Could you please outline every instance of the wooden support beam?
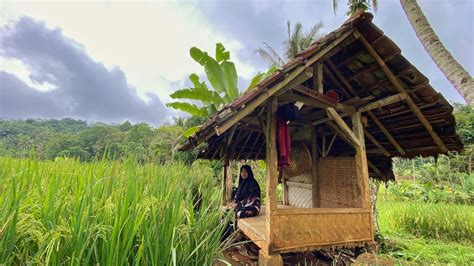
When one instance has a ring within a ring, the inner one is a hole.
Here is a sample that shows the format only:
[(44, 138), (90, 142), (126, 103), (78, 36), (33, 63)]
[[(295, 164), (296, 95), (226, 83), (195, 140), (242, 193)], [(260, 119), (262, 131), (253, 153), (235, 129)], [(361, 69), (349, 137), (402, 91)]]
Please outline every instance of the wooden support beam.
[(335, 133), (332, 138), (329, 144), (327, 149), (326, 150), (324, 157), (327, 157), (331, 149), (336, 138), (338, 134), (336, 133)]
[(316, 91), (321, 94), (324, 94), (323, 81), (323, 64), (319, 62), (316, 63), (317, 75), (317, 82), (316, 86), (317, 90)]
[(342, 83), (347, 90), (348, 90), (351, 95), (355, 97), (358, 96), (357, 92), (354, 90), (352, 86), (339, 71), (335, 65), (333, 64), (331, 60), (327, 60), (327, 65), (328, 65), (330, 69)]
[(323, 67), (325, 75), (329, 77), (331, 80), (337, 87), (338, 88), (342, 89), (344, 93), (347, 98), (351, 98), (349, 97), (351, 96), (345, 87), (343, 86), (342, 85), (334, 75), (325, 64), (324, 67)]
[[(255, 138), (253, 142), (252, 147), (256, 147), (254, 146), (257, 145), (258, 140), (262, 134), (262, 133), (259, 132)], [(245, 160), (248, 160), (250, 157), (250, 153), (251, 155), (250, 151), (247, 155), (247, 157), (245, 157)], [(252, 149), (253, 151), (253, 148)]]
[[(250, 139), (253, 134), (251, 131), (244, 142), (243, 146), (246, 146), (248, 143)], [(237, 153), (236, 159), (240, 158), (241, 152), (242, 154), (243, 149), (241, 149), (238, 154)]]
[(377, 148), (379, 148), (384, 155), (384, 156), (389, 157), (390, 157), (391, 154), (387, 151), (375, 137), (366, 129), (364, 129), (365, 136), (374, 144), (375, 144)]
[(215, 127), (215, 131), (218, 136), (221, 135), (238, 122), (243, 118), (247, 116), (255, 110), (259, 106), (276, 93), (280, 91), (285, 91), (290, 89), (292, 87), (286, 86), (302, 73), (307, 72), (312, 75), (312, 70), (308, 72), (308, 68), (305, 66), (300, 66), (294, 70), (291, 74), (286, 77), (280, 82), (271, 87), (267, 90), (263, 92), (255, 99), (237, 111), (237, 113), (231, 117), (219, 126)]
[(377, 109), (382, 107), (388, 105), (399, 102), (403, 100), (406, 100), (408, 96), (406, 93), (399, 93), (370, 103), (359, 107), (358, 112), (365, 112), (373, 109)]
[(376, 174), (380, 178), (384, 180), (388, 180), (388, 179), (372, 162), (368, 160), (368, 165)]
[(359, 139), (344, 121), (334, 109), (330, 107), (326, 108), (326, 109), (328, 117), (332, 118), (341, 130), (342, 134), (349, 140), (354, 148), (359, 147), (361, 144)]
[(277, 96), (281, 95), (287, 92), (288, 90), (300, 85), (305, 82), (310, 78), (314, 76), (312, 72), (313, 70), (313, 68), (311, 67), (307, 67), (306, 70), (291, 81), (286, 85), (284, 90), (280, 90), (280, 91), (275, 93), (274, 95)]
[(393, 137), (389, 131), (387, 129), (376, 116), (372, 111), (368, 111), (367, 113), (371, 118), (377, 126), (387, 138), (390, 142), (402, 156), (406, 155), (406, 153), (402, 147), (399, 144)]
[(359, 181), (361, 185), (361, 191), (363, 196), (362, 203), (362, 208), (371, 209), (370, 196), (369, 179), (368, 166), (366, 154), (365, 145), (364, 131), (361, 119), (361, 113), (357, 112), (351, 116), (353, 126), (353, 130), (355, 134), (359, 141), (360, 145), (355, 148), (356, 153), (355, 155), (356, 167), (356, 171)]
[(268, 101), (267, 116), (266, 150), (266, 202), (266, 242), (271, 246), (274, 238), (273, 231), (273, 215), (277, 208), (277, 200), (276, 189), (278, 181), (278, 163), (276, 141), (276, 114), (278, 105), (277, 98), (273, 97)]
[[(384, 134), (391, 143), (397, 150), (402, 156), (406, 154), (405, 152), (391, 134), (372, 111), (367, 111), (368, 114), (375, 123), (377, 126)], [(343, 84), (349, 91), (354, 97), (358, 97), (358, 93), (352, 88), (352, 86), (338, 70), (336, 66), (329, 60), (327, 60), (327, 64), (336, 75), (341, 81)]]
[(351, 30), (347, 32), (346, 32), (336, 39), (328, 44), (328, 45), (314, 55), (306, 62), (306, 66), (312, 66), (315, 62), (319, 61), (322, 57), (326, 56), (331, 50), (350, 37), (353, 37), (354, 35), (355, 30)]
[(322, 151), (321, 153), (322, 157), (327, 157), (325, 156), (326, 152), (326, 135), (323, 135), (322, 138), (322, 148), (321, 146)]
[(313, 182), (312, 189), (312, 208), (316, 208), (320, 206), (320, 185), (318, 175), (318, 155), (319, 157), (318, 151), (317, 130), (317, 126), (311, 126), (311, 140), (310, 138), (311, 144), (311, 168), (312, 184)]
[[(401, 83), (388, 67), (378, 53), (364, 37), (360, 36), (359, 40), (360, 40), (369, 53), (376, 61), (380, 66), (387, 77), (392, 83), (396, 89), (400, 93), (406, 93), (406, 92)], [(442, 153), (446, 153), (448, 151), (445, 145), (437, 133), (434, 131), (432, 126), (426, 118), (418, 107), (409, 96), (405, 100), (408, 105), (413, 112), (423, 125), (431, 136), (436, 144), (438, 146)]]

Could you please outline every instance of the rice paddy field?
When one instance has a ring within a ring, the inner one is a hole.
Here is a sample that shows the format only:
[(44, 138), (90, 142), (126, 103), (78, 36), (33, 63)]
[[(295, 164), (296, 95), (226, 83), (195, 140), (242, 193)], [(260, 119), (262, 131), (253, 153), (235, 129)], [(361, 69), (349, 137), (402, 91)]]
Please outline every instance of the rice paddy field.
[(379, 252), (380, 256), (393, 258), (398, 264), (438, 264), (471, 265), (474, 260), (474, 206), (468, 205), (437, 203), (427, 203), (412, 201), (400, 201), (394, 200), (382, 189), (379, 193), (379, 198), (377, 206), (379, 212), (380, 244)]
[[(209, 265), (223, 259), (222, 251), (229, 244), (219, 242), (225, 224), (218, 209), (220, 201), (219, 179), (215, 177), (215, 171), (207, 164), (198, 161), (191, 166), (175, 163), (163, 165), (146, 164), (142, 165), (131, 159), (118, 162), (104, 160), (85, 164), (73, 159), (58, 159), (54, 161), (0, 157), (0, 264), (10, 265), (27, 264), (57, 265)], [(378, 202), (380, 234), (379, 256), (389, 258), (396, 263), (405, 264), (471, 264), (474, 259), (474, 206), (394, 200), (382, 188)], [(256, 171), (258, 175), (263, 175), (261, 169)]]
[[(63, 159), (55, 161), (40, 161), (33, 159), (16, 159), (0, 156), (0, 264), (13, 265), (23, 264), (64, 265), (208, 265), (220, 258), (221, 245), (220, 238), (223, 228), (220, 214), (217, 210), (219, 203), (219, 192), (212, 179), (212, 169), (203, 165), (196, 165), (189, 167), (179, 164), (161, 165), (140, 165), (132, 160), (121, 162), (100, 161), (93, 163), (82, 163), (75, 160)], [(199, 212), (194, 211), (197, 205), (201, 206)]]

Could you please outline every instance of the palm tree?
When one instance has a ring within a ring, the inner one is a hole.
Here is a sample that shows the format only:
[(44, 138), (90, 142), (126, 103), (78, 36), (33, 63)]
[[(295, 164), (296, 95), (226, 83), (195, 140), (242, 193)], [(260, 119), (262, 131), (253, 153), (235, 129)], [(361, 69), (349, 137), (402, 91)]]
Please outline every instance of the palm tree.
[(429, 55), (453, 86), (465, 99), (469, 105), (474, 106), (474, 82), (471, 76), (459, 63), (444, 46), (424, 15), (416, 0), (400, 0), (400, 3), (406, 15), (418, 38)]
[[(372, 1), (364, 0), (348, 0), (347, 4), (348, 6), (348, 10), (346, 14), (349, 16), (351, 16), (361, 11), (365, 12), (366, 11), (370, 9), (373, 9), (375, 13), (376, 12), (378, 8), (378, 1), (376, 0), (370, 0)], [(333, 10), (335, 14), (337, 9), (338, 8), (338, 4), (339, 0), (333, 0)]]
[(302, 51), (309, 47), (313, 43), (323, 36), (320, 33), (320, 32), (324, 25), (320, 22), (314, 25), (309, 32), (303, 34), (303, 27), (301, 23), (297, 22), (292, 31), (290, 21), (287, 21), (287, 40), (284, 41), (285, 49), (285, 56), (284, 60), (268, 43), (264, 42), (263, 41), (264, 47), (257, 49), (257, 53), (272, 66), (280, 67), (293, 58)]

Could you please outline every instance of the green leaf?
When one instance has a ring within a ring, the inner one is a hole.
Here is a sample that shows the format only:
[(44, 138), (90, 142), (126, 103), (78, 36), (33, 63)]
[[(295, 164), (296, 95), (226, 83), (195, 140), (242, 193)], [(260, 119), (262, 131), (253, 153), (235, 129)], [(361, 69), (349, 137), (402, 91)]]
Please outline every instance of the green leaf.
[(225, 85), (224, 78), (224, 74), (222, 69), (218, 62), (207, 54), (208, 53), (203, 52), (197, 48), (193, 46), (190, 50), (191, 57), (205, 68), (206, 75), (208, 79), (215, 91), (219, 92), (219, 93), (227, 91)]
[(226, 51), (225, 47), (221, 44), (223, 43), (217, 43), (216, 46), (216, 58), (217, 62), (220, 62), (225, 61), (230, 59), (230, 52), (228, 51)]
[(202, 87), (188, 88), (178, 90), (171, 94), (170, 97), (174, 99), (183, 99), (198, 100), (204, 103), (213, 103), (218, 105), (219, 104), (223, 103), (224, 101), (220, 96), (219, 94), (213, 91), (208, 90), (208, 89), (201, 86)]
[(183, 132), (183, 136), (187, 138), (193, 135), (201, 126), (202, 125), (197, 125), (199, 126), (194, 126), (189, 128)]
[(228, 94), (231, 101), (232, 101), (239, 96), (239, 93), (237, 85), (238, 81), (238, 78), (236, 70), (234, 63), (227, 61), (221, 62), (221, 66), (224, 74), (224, 80), (226, 81), (226, 85), (227, 93)]
[(206, 109), (207, 108), (200, 108), (196, 105), (184, 102), (173, 102), (171, 103), (167, 103), (166, 106), (167, 106), (174, 109), (183, 111), (188, 113), (193, 116), (203, 117), (204, 118), (209, 117), (209, 115)]
[(265, 73), (260, 73), (260, 72), (256, 74), (252, 79), (246, 90), (243, 92), (245, 93), (251, 90), (252, 89), (260, 82), (265, 78)]

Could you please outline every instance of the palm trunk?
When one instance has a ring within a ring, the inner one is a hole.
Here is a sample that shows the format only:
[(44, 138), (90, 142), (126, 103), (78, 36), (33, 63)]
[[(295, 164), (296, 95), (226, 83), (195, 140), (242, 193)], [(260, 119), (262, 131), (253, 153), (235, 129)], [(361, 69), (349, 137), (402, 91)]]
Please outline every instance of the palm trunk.
[(466, 100), (472, 107), (474, 104), (474, 82), (471, 76), (458, 62), (445, 47), (440, 40), (424, 15), (416, 0), (400, 0), (400, 3), (408, 19), (425, 50), (455, 88)]

